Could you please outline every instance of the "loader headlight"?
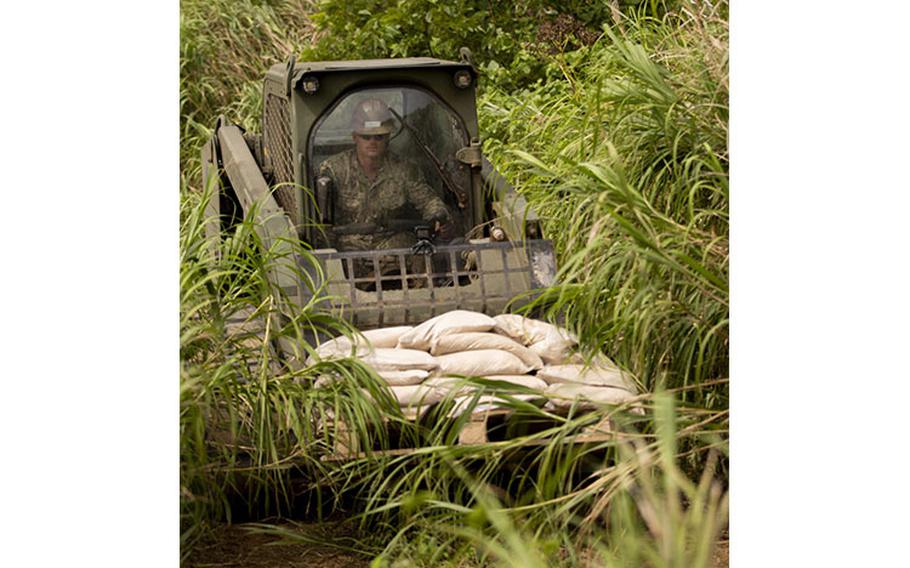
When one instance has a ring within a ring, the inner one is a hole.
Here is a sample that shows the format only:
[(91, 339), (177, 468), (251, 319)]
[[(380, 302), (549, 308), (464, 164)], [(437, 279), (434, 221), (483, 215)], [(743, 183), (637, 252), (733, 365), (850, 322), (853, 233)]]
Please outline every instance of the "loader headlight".
[(465, 70), (460, 70), (454, 74), (454, 81), (455, 85), (459, 88), (464, 89), (468, 87), (472, 84), (472, 77), (469, 71)]
[(319, 88), (319, 82), (317, 78), (312, 76), (308, 76), (303, 78), (302, 84), (303, 92), (309, 95), (315, 94)]

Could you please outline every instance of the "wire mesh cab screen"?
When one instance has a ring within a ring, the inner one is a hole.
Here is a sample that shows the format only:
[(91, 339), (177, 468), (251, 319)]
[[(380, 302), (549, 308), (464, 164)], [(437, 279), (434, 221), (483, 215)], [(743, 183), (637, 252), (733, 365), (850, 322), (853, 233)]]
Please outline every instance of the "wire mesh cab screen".
[(332, 250), (318, 250), (313, 253), (324, 267), (327, 298), (332, 308), (360, 329), (417, 324), (437, 315), (456, 309), (463, 309), (482, 312), (492, 315), (502, 313), (510, 302), (516, 305), (530, 300), (532, 291), (552, 284), (555, 266), (552, 242), (545, 240), (533, 240), (522, 243), (500, 242), (477, 242), (438, 246), (433, 254), (415, 255), (411, 248), (340, 252)]

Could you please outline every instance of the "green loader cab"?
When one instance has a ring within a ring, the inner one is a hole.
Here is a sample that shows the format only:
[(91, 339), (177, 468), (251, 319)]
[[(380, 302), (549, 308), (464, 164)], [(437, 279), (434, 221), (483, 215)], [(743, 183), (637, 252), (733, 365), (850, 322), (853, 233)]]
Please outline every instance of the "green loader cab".
[(218, 175), (218, 194), (208, 202), (207, 232), (210, 236), (228, 232), (246, 213), (254, 210), (261, 238), (266, 245), (299, 240), (309, 246), (322, 267), (321, 274), (309, 262), (297, 261), (309, 279), (292, 270), (275, 270), (273, 283), (301, 306), (312, 300), (314, 290), (322, 287), (332, 308), (362, 330), (418, 323), (455, 308), (499, 314), (515, 296), (553, 284), (556, 266), (551, 242), (543, 239), (537, 215), (482, 155), (477, 120), (475, 87), (478, 75), (465, 53), (461, 62), (422, 58), (321, 62), (294, 62), (271, 67), (263, 83), (262, 134), (246, 133), (221, 117), (203, 152), (203, 174), (208, 185)]

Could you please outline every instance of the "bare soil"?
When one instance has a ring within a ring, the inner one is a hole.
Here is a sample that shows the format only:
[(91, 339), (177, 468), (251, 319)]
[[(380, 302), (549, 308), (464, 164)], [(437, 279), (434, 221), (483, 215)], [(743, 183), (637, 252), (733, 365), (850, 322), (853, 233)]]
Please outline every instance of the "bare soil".
[(712, 564), (713, 568), (728, 568), (729, 564), (729, 540), (718, 542), (715, 548), (712, 560)]
[(276, 523), (281, 527), (299, 536), (300, 541), (287, 539), (277, 535), (258, 533), (253, 525), (241, 524), (223, 526), (215, 530), (211, 538), (195, 547), (184, 565), (197, 568), (232, 567), (257, 568), (300, 568), (317, 566), (321, 568), (365, 568), (369, 566), (370, 558), (332, 546), (326, 537), (332, 528), (326, 524), (304, 524)]

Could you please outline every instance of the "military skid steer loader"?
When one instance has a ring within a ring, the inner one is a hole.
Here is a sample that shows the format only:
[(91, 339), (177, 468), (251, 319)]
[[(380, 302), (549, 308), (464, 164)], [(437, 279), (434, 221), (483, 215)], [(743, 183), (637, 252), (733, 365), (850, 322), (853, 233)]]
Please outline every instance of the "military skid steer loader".
[[(331, 310), (361, 330), (418, 324), (451, 310), (462, 309), (496, 315), (554, 282), (556, 266), (552, 242), (543, 239), (538, 217), (481, 153), (475, 98), (476, 72), (466, 52), (461, 62), (422, 58), (324, 62), (290, 62), (270, 68), (263, 83), (262, 134), (247, 133), (221, 117), (202, 154), (204, 180), (220, 190), (209, 202), (206, 230), (209, 236), (225, 234), (246, 215), (253, 214), (258, 236), (266, 247), (299, 241), (311, 249), (322, 270), (315, 270), (311, 261), (295, 260), (299, 270), (272, 271), (273, 286), (281, 289), (291, 309), (311, 303), (318, 292)], [(457, 436), (460, 444), (485, 444), (506, 410), (472, 414)], [(365, 449), (337, 423), (334, 450), (328, 459), (349, 459)], [(382, 166), (372, 179), (361, 169), (380, 145)], [(604, 422), (578, 436), (577, 442), (605, 439)], [(299, 349), (280, 340), (279, 350), (289, 361), (300, 358)]]
[[(322, 268), (323, 288), (334, 311), (362, 330), (419, 323), (455, 308), (499, 314), (516, 295), (551, 285), (555, 274), (555, 259), (551, 241), (543, 240), (537, 215), (481, 154), (475, 99), (476, 72), (465, 52), (462, 63), (426, 58), (323, 62), (290, 62), (270, 68), (263, 83), (262, 134), (245, 133), (222, 116), (202, 153), (205, 181), (218, 174), (220, 191), (209, 203), (207, 234), (223, 233), (251, 210), (255, 212), (264, 244), (297, 239), (311, 247)], [(384, 169), (372, 180), (353, 170), (360, 151), (356, 135), (379, 139), (386, 153)], [(313, 289), (289, 272), (274, 274), (274, 284), (302, 306), (312, 299)], [(446, 239), (435, 232), (441, 223), (427, 218), (427, 202), (444, 204)], [(356, 183), (366, 183), (370, 189), (357, 191)]]

